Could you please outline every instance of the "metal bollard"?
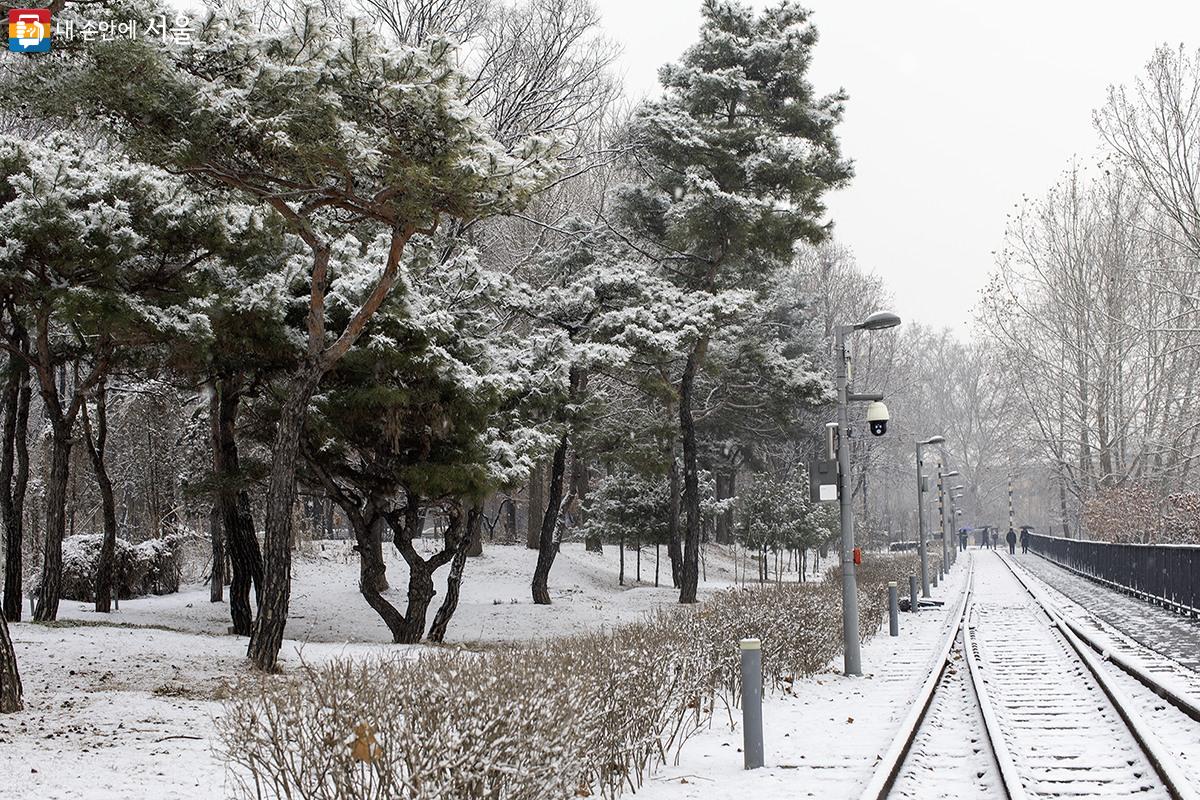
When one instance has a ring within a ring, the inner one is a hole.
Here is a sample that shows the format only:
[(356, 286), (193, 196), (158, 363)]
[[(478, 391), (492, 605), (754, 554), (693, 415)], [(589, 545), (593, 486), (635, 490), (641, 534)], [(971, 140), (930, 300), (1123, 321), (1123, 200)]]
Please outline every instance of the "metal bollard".
[(899, 635), (899, 629), (898, 588), (896, 582), (889, 582), (888, 586), (889, 606), (889, 629), (890, 635), (894, 637)]
[(740, 641), (741, 659), (744, 768), (748, 770), (762, 767), (764, 763), (764, 750), (762, 720), (762, 668), (761, 643), (759, 639), (744, 639)]
[(916, 613), (918, 608), (917, 579), (915, 575), (910, 575), (909, 578), (910, 602), (910, 610), (912, 613)]

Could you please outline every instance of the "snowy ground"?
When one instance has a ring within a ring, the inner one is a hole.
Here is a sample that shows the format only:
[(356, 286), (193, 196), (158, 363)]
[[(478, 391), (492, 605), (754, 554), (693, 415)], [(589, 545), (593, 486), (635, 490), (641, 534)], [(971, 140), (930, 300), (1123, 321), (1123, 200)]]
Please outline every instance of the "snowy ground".
[[(11, 626), (26, 693), (26, 712), (0, 717), (0, 800), (92, 800), (225, 798), (225, 773), (213, 746), (214, 720), (229, 683), (247, 674), (243, 640), (226, 634), (228, 606), (209, 603), (207, 587), (189, 587), (177, 595), (127, 601), (112, 615), (96, 615), (85, 603), (63, 601), (60, 624), (50, 626), (19, 623)], [(482, 558), (469, 560), (460, 605), (448, 638), (459, 646), (560, 635), (627, 622), (676, 599), (664, 551), (661, 588), (654, 588), (654, 549), (642, 552), (642, 584), (633, 586), (637, 556), (627, 553), (627, 587), (617, 587), (618, 551), (606, 546), (603, 556), (584, 552), (581, 545), (565, 544), (551, 575), (553, 606), (534, 606), (529, 600), (528, 582), (536, 554), (521, 547), (490, 547)], [(293, 610), (282, 655), (284, 669), (337, 656), (397, 651), (385, 628), (356, 591), (358, 571), (344, 543), (328, 543), (311, 558), (296, 561)], [(734, 562), (720, 549), (709, 549), (702, 595), (734, 582)], [(388, 573), (396, 586), (403, 586), (404, 562), (392, 557)], [(392, 601), (402, 605), (402, 591), (392, 589)]]
[(742, 731), (716, 719), (712, 727), (695, 737), (684, 749), (679, 764), (656, 775), (636, 797), (646, 800), (777, 800), (797, 798), (855, 798), (869, 780), (875, 765), (888, 747), (930, 669), (958, 601), (965, 588), (966, 559), (960, 558), (954, 570), (932, 595), (946, 603), (941, 609), (901, 615), (900, 637), (888, 637), (886, 627), (862, 648), (863, 677), (850, 679), (839, 674), (840, 658), (826, 673), (797, 683), (790, 694), (769, 696), (764, 704), (765, 768), (749, 771), (743, 769)]
[[(636, 553), (626, 553), (626, 587), (618, 587), (618, 548), (605, 547), (603, 554), (587, 553), (581, 544), (565, 543), (551, 574), (552, 606), (537, 606), (531, 602), (529, 583), (537, 553), (520, 546), (486, 547), (483, 557), (468, 560), (460, 601), (447, 638), (453, 642), (490, 642), (562, 635), (640, 619), (646, 612), (677, 600), (677, 592), (670, 587), (669, 561), (663, 548), (659, 588), (654, 587), (654, 549), (645, 547), (642, 554), (642, 583), (636, 583)], [(295, 561), (291, 607), (286, 636), (299, 642), (390, 642), (387, 628), (357, 592), (358, 564), (348, 542), (319, 542), (311, 544), (312, 556)], [(178, 594), (122, 601), (120, 611), (98, 616), (90, 604), (64, 600), (60, 608), (60, 619), (155, 626), (190, 632), (226, 634), (230, 623), (227, 604), (210, 604), (208, 586), (189, 586)], [(706, 580), (702, 583), (701, 594), (732, 585), (734, 564), (724, 547), (707, 549)], [(407, 570), (405, 563), (391, 548), (385, 549), (391, 588), (385, 595), (403, 610)], [(430, 622), (441, 600), (440, 593), (428, 609)], [(444, 567), (435, 579), (441, 585), (446, 571)], [(429, 551), (431, 542), (421, 543)]]

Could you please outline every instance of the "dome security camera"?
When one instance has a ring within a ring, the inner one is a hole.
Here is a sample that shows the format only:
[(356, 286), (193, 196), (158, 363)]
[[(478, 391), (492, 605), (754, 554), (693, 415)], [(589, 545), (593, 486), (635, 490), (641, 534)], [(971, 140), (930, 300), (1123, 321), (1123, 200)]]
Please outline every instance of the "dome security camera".
[(890, 418), (888, 410), (885, 404), (879, 401), (876, 401), (869, 404), (867, 408), (866, 417), (869, 424), (871, 434), (875, 436), (882, 436), (886, 434), (887, 430), (887, 424)]

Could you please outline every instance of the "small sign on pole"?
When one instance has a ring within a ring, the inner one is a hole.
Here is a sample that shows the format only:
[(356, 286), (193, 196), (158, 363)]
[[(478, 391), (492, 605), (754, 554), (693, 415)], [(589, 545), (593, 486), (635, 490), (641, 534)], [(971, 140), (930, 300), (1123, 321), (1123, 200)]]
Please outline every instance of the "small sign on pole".
[(820, 503), (837, 502), (839, 498), (838, 491), (838, 466), (836, 460), (813, 459), (809, 463), (809, 476), (810, 498), (813, 503)]

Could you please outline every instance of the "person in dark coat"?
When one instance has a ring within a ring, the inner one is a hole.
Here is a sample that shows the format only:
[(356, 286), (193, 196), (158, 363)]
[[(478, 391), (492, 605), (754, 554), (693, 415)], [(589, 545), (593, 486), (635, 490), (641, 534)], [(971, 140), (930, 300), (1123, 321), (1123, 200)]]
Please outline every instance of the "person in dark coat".
[(1030, 537), (1030, 530), (1026, 527), (1022, 527), (1019, 539), (1022, 549), (1023, 554), (1029, 553), (1028, 552)]
[(1010, 555), (1015, 554), (1015, 547), (1017, 540), (1017, 536), (1013, 528), (1010, 527), (1006, 535), (1006, 542), (1008, 543)]
[(965, 552), (967, 549), (968, 532), (966, 528), (962, 528), (959, 532), (959, 542), (960, 550)]

